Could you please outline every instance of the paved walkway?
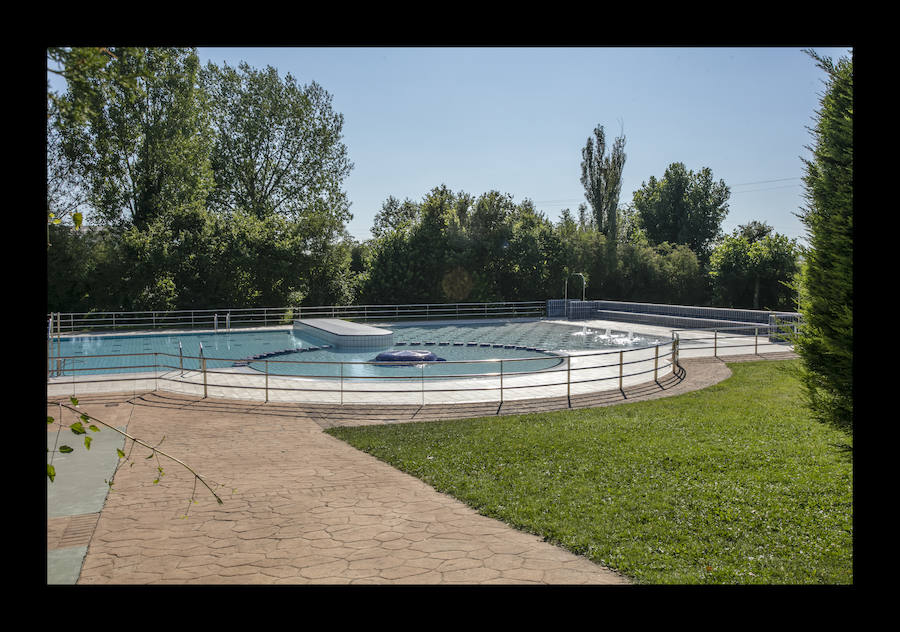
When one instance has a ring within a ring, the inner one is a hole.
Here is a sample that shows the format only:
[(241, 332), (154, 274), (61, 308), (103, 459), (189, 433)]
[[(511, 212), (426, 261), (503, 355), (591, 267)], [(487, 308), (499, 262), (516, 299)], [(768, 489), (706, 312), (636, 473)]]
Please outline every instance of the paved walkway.
[[(512, 402), (499, 409), (497, 404), (409, 406), (391, 410), (374, 406), (342, 407), (211, 399), (160, 391), (80, 395), (81, 409), (177, 456), (220, 486), (216, 489), (225, 502), (221, 505), (180, 466), (164, 458), (146, 460), (151, 451), (136, 445), (131, 462), (114, 473), (114, 486), (101, 505), (66, 501), (84, 493), (83, 479), (77, 491), (64, 488), (66, 477), (77, 471), (91, 471), (93, 491), (105, 490), (116, 466), (107, 459), (120, 435), (104, 429), (89, 452), (79, 443), (71, 455), (57, 455), (58, 480), (48, 488), (48, 583), (113, 584), (186, 583), (391, 584), (628, 584), (628, 580), (605, 568), (479, 513), (408, 475), (322, 432), (324, 427), (513, 413), (569, 407), (565, 398)], [(717, 383), (731, 374), (725, 363), (711, 357), (683, 361), (684, 370), (653, 383), (575, 398), (572, 407), (605, 405), (677, 394)], [(74, 414), (63, 415), (52, 405), (47, 413), (73, 423)], [(48, 446), (56, 441), (56, 432), (48, 432)], [(728, 357), (731, 362), (760, 357)], [(156, 485), (157, 464), (164, 474)], [(101, 447), (100, 436), (113, 443)]]

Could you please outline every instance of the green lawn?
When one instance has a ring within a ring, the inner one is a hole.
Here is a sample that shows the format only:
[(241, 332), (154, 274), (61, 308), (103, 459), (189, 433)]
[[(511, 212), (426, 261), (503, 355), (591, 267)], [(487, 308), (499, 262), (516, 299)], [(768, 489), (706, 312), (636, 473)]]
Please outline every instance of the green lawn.
[(712, 387), (675, 397), (599, 408), (502, 417), (332, 429), (328, 432), (453, 496), (486, 514), (624, 573), (638, 583), (715, 584), (852, 584), (852, 436), (813, 421), (802, 404), (799, 384), (792, 372), (799, 360), (731, 363), (732, 377)]

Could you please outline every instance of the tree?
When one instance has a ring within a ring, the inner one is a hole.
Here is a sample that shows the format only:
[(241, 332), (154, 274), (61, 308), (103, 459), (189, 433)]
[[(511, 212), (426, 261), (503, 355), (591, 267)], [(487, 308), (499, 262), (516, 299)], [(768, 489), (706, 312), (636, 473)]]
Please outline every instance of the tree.
[(230, 232), (235, 248), (226, 248), (229, 260), (236, 262), (251, 303), (266, 305), (303, 302), (310, 305), (349, 303), (354, 286), (349, 270), (351, 255), (344, 243), (346, 222), (351, 218), (347, 197), (341, 186), (353, 167), (342, 139), (343, 116), (332, 109), (332, 96), (315, 82), (301, 87), (289, 73), (282, 78), (274, 67), (258, 70), (241, 61), (237, 68), (208, 64), (201, 74), (214, 138), (211, 161), (215, 187), (208, 200), (211, 211), (251, 233)]
[[(204, 208), (212, 183), (208, 141), (209, 135), (202, 103), (198, 97), (198, 57), (192, 49), (151, 48), (137, 53), (131, 50), (120, 51), (115, 62), (120, 68), (111, 78), (105, 74), (84, 78), (71, 86), (61, 101), (59, 121), (67, 152), (85, 183), (94, 223), (143, 229), (157, 217), (173, 210)], [(134, 82), (118, 81), (118, 77), (137, 77)], [(77, 107), (82, 102), (89, 102), (89, 107)]]
[(57, 121), (59, 114), (55, 104), (51, 102), (51, 110), (48, 116), (47, 141), (47, 200), (48, 224), (48, 248), (51, 244), (50, 235), (50, 226), (60, 224), (69, 217), (76, 228), (80, 228), (83, 215), (78, 209), (86, 203), (87, 199), (83, 181), (65, 151), (61, 132)]
[(59, 225), (66, 217), (70, 218), (75, 228), (80, 229), (84, 214), (77, 209), (87, 201), (84, 180), (67, 151), (70, 141), (62, 131), (65, 127), (78, 128), (84, 125), (89, 117), (96, 116), (102, 111), (108, 98), (115, 92), (127, 95), (131, 98), (139, 92), (138, 78), (147, 76), (145, 72), (125, 65), (118, 60), (120, 56), (139, 58), (143, 55), (142, 49), (116, 48), (116, 54), (108, 47), (73, 48), (69, 47), (49, 47), (47, 51), (47, 72), (64, 78), (68, 88), (65, 96), (52, 90), (48, 78), (48, 192), (48, 246), (50, 246), (49, 225)]
[(301, 87), (289, 73), (282, 80), (273, 66), (258, 71), (242, 61), (236, 69), (226, 65), (220, 68), (210, 62), (201, 76), (209, 101), (215, 138), (213, 169), (216, 187), (210, 199), (210, 206), (218, 212), (231, 212), (242, 209), (262, 218), (274, 212), (296, 221), (306, 221), (337, 232), (350, 217), (348, 200), (340, 187), (352, 168), (342, 137), (343, 116), (332, 109), (332, 96), (315, 82)]
[(382, 205), (381, 210), (375, 215), (373, 227), (370, 231), (377, 240), (393, 230), (410, 230), (420, 218), (420, 206), (406, 198), (402, 203), (396, 198), (390, 195)]
[(808, 245), (804, 253), (805, 264), (801, 282), (799, 310), (803, 317), (803, 324), (792, 342), (803, 363), (801, 378), (810, 408), (821, 421), (845, 428), (852, 428), (853, 415), (853, 59), (841, 58), (836, 64), (830, 59), (824, 59), (811, 50), (807, 52), (827, 75), (826, 88), (817, 111), (815, 128), (811, 130), (814, 140), (811, 159), (804, 159), (805, 169), (806, 205), (800, 217), (807, 229)]
[(710, 272), (716, 304), (723, 307), (730, 307), (758, 309), (763, 308), (778, 311), (787, 311), (793, 307), (794, 293), (790, 286), (797, 272), (800, 250), (796, 241), (776, 233), (768, 225), (753, 222), (736, 229), (715, 248), (710, 259)]
[(683, 163), (672, 163), (666, 170), (662, 179), (658, 180), (653, 176), (634, 193), (633, 206), (638, 215), (641, 228), (651, 244), (656, 245), (665, 242), (688, 245), (704, 264), (708, 262), (713, 244), (722, 236), (721, 224), (728, 212), (729, 189), (722, 180), (714, 182), (711, 170), (706, 167), (695, 173), (686, 169)]
[(608, 155), (606, 153), (606, 138), (603, 126), (597, 126), (593, 132), (593, 138), (589, 137), (585, 146), (582, 150), (581, 182), (585, 189), (585, 196), (593, 212), (596, 226), (606, 237), (608, 263), (615, 269), (615, 249), (618, 242), (617, 227), (617, 216), (622, 174), (626, 158), (624, 151), (625, 141), (624, 135), (617, 137)]

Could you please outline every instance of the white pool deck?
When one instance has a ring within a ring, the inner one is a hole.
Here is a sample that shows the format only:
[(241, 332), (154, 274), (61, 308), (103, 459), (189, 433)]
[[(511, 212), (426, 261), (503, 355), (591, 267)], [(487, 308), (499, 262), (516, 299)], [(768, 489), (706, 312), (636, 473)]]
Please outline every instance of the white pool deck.
[[(504, 374), (461, 378), (387, 380), (383, 378), (324, 378), (267, 376), (246, 366), (209, 370), (204, 374), (199, 371), (165, 371), (135, 374), (89, 375), (48, 378), (47, 397), (120, 392), (166, 391), (197, 396), (255, 401), (308, 403), (314, 404), (419, 405), (508, 401), (583, 395), (633, 386), (664, 378), (672, 372), (671, 344), (664, 344), (657, 348), (608, 352), (578, 351), (559, 353), (567, 359), (555, 369), (511, 375), (513, 362), (504, 362)], [(770, 343), (766, 335), (744, 336), (678, 329), (680, 341), (679, 359), (720, 356), (726, 362), (729, 355), (761, 355), (791, 351), (790, 345)], [(602, 330), (626, 331), (672, 339), (673, 328), (600, 320), (578, 321), (547, 320), (551, 322)]]

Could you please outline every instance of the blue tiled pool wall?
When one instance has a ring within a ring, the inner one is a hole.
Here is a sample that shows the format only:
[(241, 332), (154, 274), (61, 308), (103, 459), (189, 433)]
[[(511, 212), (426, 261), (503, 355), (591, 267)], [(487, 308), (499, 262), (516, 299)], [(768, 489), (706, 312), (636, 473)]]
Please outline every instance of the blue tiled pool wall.
[[(572, 299), (552, 299), (547, 301), (547, 318), (567, 318), (571, 320), (581, 320), (588, 319), (609, 320), (678, 328), (712, 328), (717, 326), (728, 327), (752, 323), (762, 326), (775, 326), (781, 323), (796, 323), (800, 317), (798, 313), (739, 309), (597, 300), (593, 301), (584, 301)], [(728, 329), (730, 333), (753, 335), (756, 328), (749, 327), (734, 330)], [(768, 336), (771, 342), (781, 342), (785, 340), (784, 335), (775, 334)], [(764, 333), (768, 333), (769, 329), (764, 329)]]

